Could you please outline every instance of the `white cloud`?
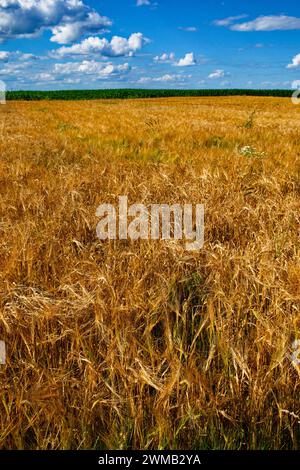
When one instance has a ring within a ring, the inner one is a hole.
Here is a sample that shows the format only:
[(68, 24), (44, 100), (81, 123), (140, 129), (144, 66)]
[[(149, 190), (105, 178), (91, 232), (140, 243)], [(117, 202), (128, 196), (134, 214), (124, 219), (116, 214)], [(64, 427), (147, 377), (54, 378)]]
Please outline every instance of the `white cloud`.
[(209, 79), (219, 79), (223, 78), (227, 75), (224, 70), (218, 69), (217, 69), (208, 76)]
[(291, 82), (287, 81), (281, 82), (267, 81), (263, 81), (262, 83), (261, 81), (261, 86), (264, 87), (276, 89), (275, 88), (289, 87), (291, 84)]
[(107, 32), (107, 29), (103, 26), (108, 26), (112, 23), (107, 19), (105, 19), (95, 12), (89, 12), (86, 19), (79, 20), (71, 23), (62, 24), (57, 26), (52, 29), (53, 35), (50, 40), (57, 43), (61, 44), (65, 44), (73, 42), (80, 38), (83, 35), (87, 33), (97, 34)]
[(166, 62), (164, 63), (174, 62), (175, 58), (175, 54), (172, 52), (170, 53), (164, 53), (160, 56), (155, 56), (153, 60), (156, 62)]
[(172, 74), (166, 73), (168, 74), (163, 75), (160, 77), (143, 77), (138, 80), (137, 83), (144, 85), (148, 83), (177, 83), (180, 85), (184, 83), (188, 79), (192, 78), (192, 75), (173, 74)]
[(116, 36), (113, 37), (110, 42), (105, 38), (93, 37), (93, 36), (83, 40), (81, 43), (75, 44), (69, 47), (64, 46), (56, 50), (52, 51), (52, 55), (60, 57), (69, 56), (83, 55), (98, 54), (104, 57), (111, 57), (130, 56), (142, 48), (148, 41), (143, 35), (142, 33), (134, 33), (127, 39), (122, 37)]
[(4, 79), (10, 89), (21, 88), (35, 89), (49, 85), (53, 88), (64, 84), (69, 85), (80, 83), (87, 88), (93, 82), (105, 80), (110, 80), (117, 81), (124, 80), (131, 70), (130, 64), (126, 63), (117, 65), (109, 62), (85, 61), (58, 63), (54, 64), (47, 62), (41, 61), (32, 62), (28, 61), (7, 62), (0, 67), (0, 78), (5, 77)]
[(253, 31), (264, 31), (287, 30), (300, 30), (300, 18), (290, 16), (280, 15), (274, 16), (261, 16), (252, 21), (247, 22), (238, 24), (231, 25), (230, 29), (234, 31), (246, 32)]
[(187, 66), (191, 66), (196, 65), (196, 61), (194, 55), (194, 53), (187, 53), (184, 57), (179, 60), (175, 65), (178, 66), (183, 67)]
[(299, 90), (300, 88), (300, 80), (296, 80), (291, 83), (291, 88), (294, 90)]
[(29, 53), (23, 53), (19, 52), (18, 54), (21, 59), (24, 60), (33, 60), (38, 58), (33, 54)]
[(154, 8), (158, 6), (158, 3), (157, 2), (153, 2), (149, 0), (137, 0), (136, 2), (136, 6), (138, 7), (147, 6), (155, 7)]
[(138, 80), (138, 83), (160, 82), (167, 82), (182, 81), (186, 78), (191, 78), (191, 75), (185, 76), (178, 74), (165, 74), (165, 75), (158, 77), (143, 77)]
[(130, 50), (135, 51), (139, 50), (142, 48), (144, 44), (149, 42), (149, 40), (148, 39), (144, 37), (142, 33), (132, 33), (128, 40), (128, 45), (130, 49)]
[(180, 30), (187, 32), (197, 32), (198, 30), (198, 28), (194, 26), (190, 26), (188, 27), (179, 27), (179, 31)]
[(71, 62), (59, 63), (55, 64), (54, 69), (54, 73), (57, 74), (64, 75), (77, 74), (96, 75), (100, 77), (107, 77), (113, 75), (126, 73), (130, 71), (130, 67), (128, 63), (123, 64), (119, 65), (114, 65), (111, 63), (106, 63), (86, 60), (81, 62)]
[(292, 63), (288, 64), (287, 67), (287, 68), (291, 69), (292, 68), (296, 68), (300, 66), (300, 53), (298, 54), (292, 59)]
[(55, 76), (53, 74), (45, 72), (41, 72), (33, 76), (32, 79), (39, 81), (44, 81), (48, 82), (53, 81), (55, 80)]
[(29, 53), (23, 53), (20, 51), (9, 52), (7, 51), (0, 51), (0, 60), (5, 61), (9, 60), (14, 59), (25, 61), (34, 60), (38, 58), (34, 55)]
[(161, 77), (159, 77), (155, 80), (158, 81), (166, 82), (170, 81), (174, 81), (178, 79), (182, 79), (182, 77), (177, 75), (167, 74), (166, 74)]
[(71, 79), (73, 78), (65, 78), (63, 82), (67, 84), (73, 85), (75, 84), (79, 84), (81, 83), (81, 79), (77, 78)]
[(10, 78), (15, 75), (18, 75), (23, 74), (23, 70), (27, 68), (29, 63), (28, 62), (24, 62), (12, 63), (7, 62), (6, 64), (5, 62), (5, 67), (0, 69), (0, 74), (9, 78)]
[(76, 40), (85, 33), (98, 34), (104, 32), (111, 22), (107, 17), (101, 16), (93, 9), (81, 0), (0, 0), (0, 40), (20, 38), (30, 38), (38, 36), (46, 29), (51, 30), (52, 34), (51, 41), (63, 44), (72, 42)]
[(229, 17), (224, 19), (218, 20), (216, 20), (212, 23), (216, 26), (228, 26), (232, 24), (236, 21), (247, 18), (249, 16), (245, 14), (241, 14), (243, 15), (231, 16)]
[(6, 51), (0, 51), (0, 60), (2, 60), (3, 61), (8, 59), (10, 55), (10, 53)]

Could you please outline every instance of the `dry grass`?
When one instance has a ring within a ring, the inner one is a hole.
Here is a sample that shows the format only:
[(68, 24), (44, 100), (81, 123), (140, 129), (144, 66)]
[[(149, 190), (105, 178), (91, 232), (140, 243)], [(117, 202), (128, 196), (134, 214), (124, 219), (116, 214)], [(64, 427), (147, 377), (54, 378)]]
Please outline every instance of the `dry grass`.
[[(5, 340), (8, 351), (7, 366), (0, 366), (0, 447), (6, 449), (81, 449), (85, 448), (136, 449), (260, 449), (299, 448), (300, 430), (300, 369), (290, 361), (292, 341), (300, 336), (300, 258), (299, 254), (300, 158), (300, 130), (299, 109), (287, 99), (237, 97), (123, 101), (9, 103), (1, 108), (0, 148), (1, 212), (0, 233), (0, 339)], [(101, 242), (96, 238), (96, 208), (103, 202), (117, 202), (118, 196), (127, 194), (131, 203), (204, 203), (206, 208), (206, 247), (199, 252), (186, 252), (180, 243), (157, 241), (123, 241)], [(252, 155), (243, 155), (237, 150), (245, 146), (256, 148)]]

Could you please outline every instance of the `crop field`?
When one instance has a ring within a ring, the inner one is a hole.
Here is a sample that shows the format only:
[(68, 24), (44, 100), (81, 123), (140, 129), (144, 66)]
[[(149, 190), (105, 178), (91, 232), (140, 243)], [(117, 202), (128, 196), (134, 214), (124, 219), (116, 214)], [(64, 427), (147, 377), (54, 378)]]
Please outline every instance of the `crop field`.
[[(6, 342), (7, 363), (0, 366), (0, 449), (300, 449), (300, 366), (293, 353), (293, 343), (300, 338), (300, 111), (289, 98), (244, 96), (186, 97), (125, 100), (63, 101), (8, 101), (0, 110), (0, 339)], [(122, 240), (100, 241), (96, 234), (96, 208), (103, 203), (117, 204), (119, 195), (127, 195), (130, 203), (155, 204), (205, 204), (205, 245), (200, 251), (186, 251), (183, 244), (174, 240)]]

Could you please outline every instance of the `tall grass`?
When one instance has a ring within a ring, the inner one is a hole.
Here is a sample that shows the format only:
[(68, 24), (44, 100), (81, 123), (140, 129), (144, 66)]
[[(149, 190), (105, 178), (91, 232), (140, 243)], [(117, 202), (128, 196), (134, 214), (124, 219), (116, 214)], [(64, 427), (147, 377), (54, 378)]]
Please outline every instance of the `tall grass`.
[[(71, 102), (11, 102), (0, 108), (0, 117), (3, 124), (0, 139), (1, 220), (0, 227), (0, 337), (7, 345), (7, 364), (0, 367), (0, 447), (8, 449), (297, 449), (300, 436), (299, 367), (290, 360), (292, 342), (299, 337), (300, 281), (299, 232), (300, 181), (299, 138), (299, 109), (288, 100), (273, 98), (176, 98), (163, 100)], [(96, 208), (103, 202), (117, 203), (118, 195), (128, 195), (130, 203), (204, 203), (206, 209), (205, 248), (198, 252), (186, 252), (180, 243), (159, 241), (120, 241), (100, 242), (96, 237)], [(255, 108), (255, 125), (244, 125)], [(249, 154), (239, 150), (247, 146), (257, 150)]]

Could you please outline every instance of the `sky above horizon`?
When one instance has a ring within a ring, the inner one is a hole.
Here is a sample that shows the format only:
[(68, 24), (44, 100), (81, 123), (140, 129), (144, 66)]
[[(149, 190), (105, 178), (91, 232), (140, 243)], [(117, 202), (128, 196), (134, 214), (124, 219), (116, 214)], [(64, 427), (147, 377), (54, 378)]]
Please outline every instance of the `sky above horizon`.
[(28, 89), (45, 90), (57, 89), (110, 88), (296, 88), (295, 82), (300, 80), (300, 6), (296, 0), (264, 0), (223, 0), (198, 1), (194, 0), (102, 0), (0, 0), (0, 78), (10, 90)]

